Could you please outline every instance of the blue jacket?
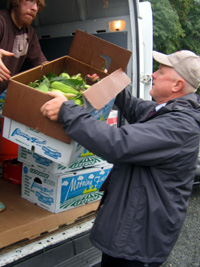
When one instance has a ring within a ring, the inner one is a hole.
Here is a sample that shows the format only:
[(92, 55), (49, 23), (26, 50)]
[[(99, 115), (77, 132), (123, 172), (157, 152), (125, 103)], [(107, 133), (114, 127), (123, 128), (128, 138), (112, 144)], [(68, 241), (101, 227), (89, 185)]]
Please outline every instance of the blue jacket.
[(186, 214), (189, 199), (192, 189), (199, 148), (200, 105), (196, 94), (191, 94), (170, 101), (150, 118), (145, 119), (147, 114), (157, 104), (152, 101), (146, 101), (132, 97), (128, 90), (124, 90), (116, 99), (115, 103), (126, 119), (128, 123), (119, 128), (112, 127), (104, 122), (97, 121), (82, 108), (74, 105), (72, 101), (65, 102), (62, 106), (59, 113), (59, 120), (63, 125), (65, 132), (71, 137), (90, 151), (103, 158), (114, 165), (105, 200), (97, 215), (91, 234), (91, 241), (98, 248), (110, 256), (145, 262), (164, 262), (168, 256), (177, 239)]

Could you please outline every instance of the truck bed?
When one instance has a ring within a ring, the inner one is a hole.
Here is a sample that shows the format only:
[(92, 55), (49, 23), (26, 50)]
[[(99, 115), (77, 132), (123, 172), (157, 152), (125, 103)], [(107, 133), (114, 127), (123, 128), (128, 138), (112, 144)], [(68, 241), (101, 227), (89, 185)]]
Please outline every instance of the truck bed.
[(20, 186), (15, 185), (1, 179), (0, 180), (0, 196), (1, 200), (6, 206), (6, 210), (0, 213), (0, 267), (24, 257), (29, 256), (34, 253), (41, 253), (41, 251), (54, 247), (63, 242), (65, 243), (74, 237), (78, 238), (84, 234), (84, 238), (88, 238), (88, 242), (84, 242), (86, 247), (89, 242), (89, 238), (87, 234), (91, 229), (99, 202), (96, 202), (63, 212), (55, 214), (48, 211), (22, 198)]

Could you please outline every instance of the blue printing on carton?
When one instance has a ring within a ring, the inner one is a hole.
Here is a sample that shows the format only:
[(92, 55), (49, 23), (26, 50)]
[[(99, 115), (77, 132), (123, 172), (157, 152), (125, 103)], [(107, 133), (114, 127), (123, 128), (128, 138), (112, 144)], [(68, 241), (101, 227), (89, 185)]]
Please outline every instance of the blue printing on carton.
[(38, 201), (39, 201), (46, 204), (47, 205), (51, 206), (52, 203), (54, 203), (54, 199), (52, 197), (48, 197), (44, 196), (38, 192), (36, 190), (36, 194), (34, 194), (38, 197)]
[[(68, 167), (68, 169), (74, 169), (79, 168), (84, 166), (85, 167), (92, 166), (99, 163), (99, 164), (102, 162), (106, 162), (105, 160), (100, 158), (96, 156), (92, 153), (85, 149), (83, 154), (82, 152), (77, 158), (77, 160), (80, 159), (82, 160), (72, 162)], [(45, 167), (47, 167), (51, 166), (54, 162), (46, 158), (35, 153), (33, 153), (33, 157), (35, 161), (35, 163), (39, 164)], [(58, 164), (58, 169), (63, 170), (67, 167), (60, 164)]]
[[(84, 151), (78, 155), (77, 159), (75, 160), (67, 167), (61, 164), (57, 163), (56, 168), (57, 166), (56, 172), (65, 171), (67, 170), (65, 169), (72, 170), (79, 169), (92, 166), (102, 164), (100, 163), (106, 162), (105, 160), (95, 155), (91, 152), (90, 152), (86, 149), (84, 149)], [(20, 153), (23, 154), (30, 154), (34, 162), (34, 164), (38, 164), (41, 167), (45, 169), (51, 167), (55, 162), (36, 153), (34, 153), (30, 151), (26, 148), (22, 147), (20, 147)]]
[(39, 155), (35, 153), (33, 153), (33, 157), (35, 160), (35, 162), (44, 166), (48, 167), (53, 163), (52, 160), (46, 158)]
[(50, 148), (43, 146), (42, 145), (42, 150), (43, 150), (45, 155), (49, 155), (48, 156), (53, 158), (56, 159), (61, 158), (61, 153), (56, 151), (54, 151)]
[(85, 194), (99, 190), (103, 182), (104, 182), (110, 171), (110, 169), (103, 169), (98, 171), (90, 173), (83, 173), (79, 175), (74, 176), (65, 178), (62, 178), (61, 197), (60, 203), (64, 203), (67, 199), (75, 197), (75, 196)]
[(46, 144), (46, 141), (40, 141), (38, 138), (34, 137), (31, 136), (26, 133), (22, 132), (19, 128), (16, 128), (11, 135), (12, 137), (13, 135), (13, 137), (17, 135), (18, 136), (20, 136), (24, 138), (28, 141), (29, 141), (34, 144), (41, 145)]
[[(70, 206), (73, 207), (81, 205), (85, 203), (90, 203), (90, 201), (94, 201), (100, 199), (102, 195), (102, 193), (98, 191), (110, 172), (111, 168), (103, 169), (95, 172), (82, 174), (66, 178), (62, 178), (61, 191), (60, 208), (65, 208)], [(48, 189), (42, 185), (37, 183), (34, 180), (30, 188), (31, 189), (36, 189), (35, 195), (39, 201), (46, 204), (50, 206), (54, 201), (53, 197), (50, 196), (54, 194), (54, 189)], [(23, 168), (25, 174), (29, 173), (28, 172), (28, 167)], [(35, 169), (35, 172), (39, 174), (43, 174)], [(81, 200), (80, 197), (77, 200), (76, 197), (82, 195)], [(48, 178), (46, 173), (44, 178)], [(32, 169), (34, 173), (34, 169), (31, 168), (31, 172)]]
[(16, 137), (14, 136), (19, 136), (25, 139), (29, 142), (38, 146), (42, 146), (42, 150), (43, 150), (45, 155), (47, 155), (52, 158), (57, 159), (60, 157), (61, 159), (61, 153), (57, 151), (54, 151), (53, 148), (52, 148), (45, 146), (44, 146), (47, 142), (44, 140), (42, 140), (42, 141), (35, 137), (33, 137), (30, 135), (22, 131), (18, 128), (15, 128), (11, 135), (11, 136)]
[(40, 190), (41, 194), (42, 192), (43, 194), (48, 196), (49, 195), (53, 195), (53, 189), (50, 190), (46, 188), (34, 181), (31, 186), (31, 189), (35, 188)]
[[(54, 198), (51, 196), (54, 195), (54, 189), (49, 189), (45, 187), (41, 184), (35, 181), (35, 178), (30, 188), (32, 192), (33, 188), (35, 191), (35, 195), (38, 199), (38, 201), (43, 203), (49, 206), (51, 206), (54, 202)], [(43, 173), (36, 170), (32, 168), (31, 167), (30, 172), (37, 174), (39, 175), (37, 176), (41, 176), (46, 179), (50, 175), (46, 174), (43, 174)], [(28, 168), (25, 166), (23, 169), (25, 174), (29, 173), (28, 172)], [(38, 178), (39, 180), (41, 179), (39, 178)]]

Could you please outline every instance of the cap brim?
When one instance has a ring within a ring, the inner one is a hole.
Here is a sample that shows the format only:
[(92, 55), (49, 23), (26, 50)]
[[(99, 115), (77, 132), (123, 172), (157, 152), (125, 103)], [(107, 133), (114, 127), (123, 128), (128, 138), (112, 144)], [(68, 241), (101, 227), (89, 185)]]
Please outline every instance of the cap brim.
[(152, 54), (154, 59), (155, 60), (161, 64), (171, 67), (173, 67), (171, 63), (168, 58), (168, 55), (155, 51), (154, 50)]

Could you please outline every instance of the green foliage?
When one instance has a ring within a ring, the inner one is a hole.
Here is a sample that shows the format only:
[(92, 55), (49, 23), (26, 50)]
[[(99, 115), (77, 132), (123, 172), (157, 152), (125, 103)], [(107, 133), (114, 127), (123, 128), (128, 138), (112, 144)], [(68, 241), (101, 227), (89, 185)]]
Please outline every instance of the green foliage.
[(194, 52), (199, 55), (200, 53), (200, 9), (200, 2), (198, 2), (194, 1), (194, 3), (189, 12), (187, 18), (182, 24), (185, 31), (185, 38), (180, 38), (180, 45), (182, 49), (185, 49), (190, 50)]
[(200, 94), (200, 87), (199, 87), (196, 92), (199, 96)]
[(179, 17), (179, 20), (182, 25), (182, 22), (187, 19), (187, 16), (192, 6), (193, 2), (193, 0), (170, 0), (171, 5), (174, 10), (176, 10)]
[[(172, 53), (179, 50), (190, 50), (196, 53), (196, 54), (200, 54), (200, 1), (198, 0), (147, 0), (151, 3), (153, 15), (153, 49), (160, 52), (168, 54)], [(154, 70), (158, 67), (154, 61), (154, 63)]]
[(165, 53), (171, 53), (175, 51), (179, 43), (180, 37), (184, 38), (184, 30), (183, 30), (179, 21), (179, 17), (177, 12), (172, 7), (169, 0), (159, 0), (161, 1), (154, 0), (150, 0), (153, 12), (153, 37), (154, 43), (153, 45), (155, 50)]

